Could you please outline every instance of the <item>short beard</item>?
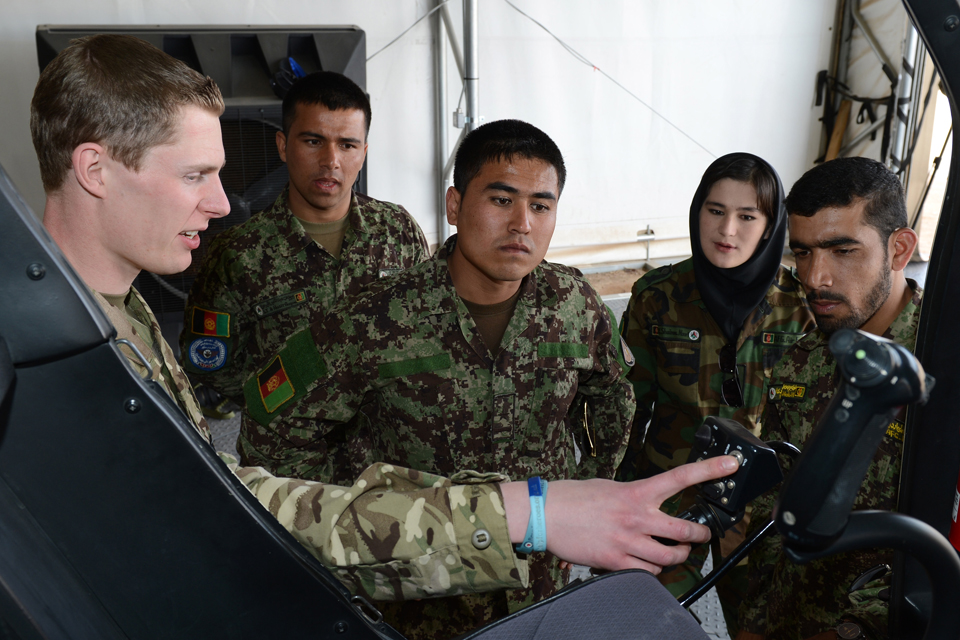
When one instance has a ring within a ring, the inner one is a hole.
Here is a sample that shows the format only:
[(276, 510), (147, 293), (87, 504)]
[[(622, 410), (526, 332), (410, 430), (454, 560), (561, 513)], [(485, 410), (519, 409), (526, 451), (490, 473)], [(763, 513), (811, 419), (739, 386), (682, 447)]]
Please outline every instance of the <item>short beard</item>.
[(847, 328), (852, 329), (858, 329), (869, 321), (886, 301), (892, 290), (892, 278), (890, 268), (886, 267), (882, 271), (878, 280), (867, 296), (863, 306), (859, 308), (851, 307), (851, 313), (844, 317), (822, 317), (815, 314), (817, 326), (824, 334), (829, 335), (841, 329)]

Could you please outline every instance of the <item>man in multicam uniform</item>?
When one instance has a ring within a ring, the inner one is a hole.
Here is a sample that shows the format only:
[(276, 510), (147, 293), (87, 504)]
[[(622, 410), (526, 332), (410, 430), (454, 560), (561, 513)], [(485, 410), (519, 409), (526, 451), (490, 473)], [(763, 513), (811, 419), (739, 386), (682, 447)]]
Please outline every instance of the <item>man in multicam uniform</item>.
[[(243, 406), (242, 385), (261, 361), (278, 350), (286, 337), (321, 320), (339, 299), (356, 295), (371, 283), (419, 263), (429, 255), (427, 243), (418, 225), (403, 207), (355, 193), (352, 188), (364, 162), (371, 117), (370, 103), (363, 90), (342, 74), (318, 71), (297, 81), (284, 98), (282, 109), (283, 131), (276, 133), (277, 151), (289, 170), (290, 181), (272, 207), (216, 237), (203, 261), (186, 304), (184, 329), (181, 338), (181, 361), (188, 376)], [(320, 481), (351, 479), (365, 467), (361, 453), (335, 451), (347, 441), (346, 432), (328, 435), (329, 460), (344, 462), (344, 468), (331, 475), (303, 474)], [(237, 449), (244, 464), (269, 463), (246, 439), (252, 427), (248, 413), (243, 413)]]
[[(216, 84), (136, 37), (103, 35), (80, 39), (64, 50), (41, 74), (31, 107), (31, 129), (47, 197), (43, 223), (116, 327), (119, 338), (128, 338), (147, 359), (153, 379), (162, 385), (206, 439), (210, 435), (191, 388), (150, 311), (131, 284), (142, 267), (161, 274), (176, 273), (189, 265), (197, 234), (214, 217), (226, 215), (229, 207), (217, 176), (224, 159), (218, 117), (224, 106)], [(383, 464), (374, 465), (345, 487), (275, 477), (260, 467), (240, 467), (230, 455), (220, 457), (282, 525), (352, 590), (380, 600), (410, 599), (528, 585), (528, 565), (510, 547), (523, 539), (530, 511), (526, 482), (502, 482), (503, 476), (463, 471), (451, 479)], [(612, 569), (640, 568), (655, 571), (686, 556), (690, 545), (661, 546), (652, 535), (696, 543), (710, 536), (706, 528), (660, 515), (658, 503), (683, 487), (731, 473), (736, 463), (727, 456), (680, 469), (673, 477), (647, 483), (559, 482), (552, 484), (545, 512), (549, 549), (571, 561)], [(124, 353), (141, 376), (147, 370), (125, 345)], [(160, 467), (144, 473), (164, 473)]]
[[(762, 424), (762, 439), (788, 441), (802, 448), (817, 424), (839, 384), (836, 363), (828, 347), (829, 336), (840, 328), (854, 328), (885, 337), (913, 350), (919, 318), (922, 290), (902, 273), (916, 246), (917, 236), (908, 226), (901, 181), (878, 162), (864, 158), (841, 158), (811, 169), (797, 182), (786, 200), (790, 226), (790, 246), (796, 257), (798, 273), (816, 318), (817, 328), (791, 348), (775, 368), (769, 386), (769, 400)], [(741, 640), (774, 639), (838, 638), (835, 628), (842, 622), (854, 622), (870, 640), (887, 638), (887, 604), (880, 593), (888, 585), (878, 578), (852, 594), (847, 590), (861, 574), (881, 564), (891, 564), (891, 550), (869, 550), (837, 555), (798, 566), (784, 558), (779, 536), (767, 538), (750, 556), (751, 589), (741, 611)], [(889, 426), (856, 498), (854, 509), (896, 510), (901, 460), (904, 415)], [(772, 492), (754, 502), (754, 528), (769, 522), (777, 493)]]
[[(543, 261), (556, 223), (556, 211), (565, 176), (562, 155), (548, 135), (525, 122), (506, 120), (486, 124), (468, 135), (457, 152), (453, 186), (447, 193), (447, 219), (459, 229), (431, 259), (339, 306), (315, 333), (293, 336), (287, 346), (246, 384), (247, 404), (261, 428), (249, 441), (274, 458), (276, 467), (294, 475), (326, 465), (324, 448), (314, 444), (352, 419), (361, 406), (372, 420), (373, 458), (445, 475), (463, 467), (524, 477), (539, 475), (547, 479), (612, 477), (625, 447), (634, 408), (633, 395), (618, 358), (616, 329), (602, 301), (577, 270)], [(453, 636), (553, 594), (562, 584), (555, 557), (537, 554), (531, 564), (533, 590), (432, 602), (387, 609), (387, 619), (410, 638), (437, 638)], [(287, 383), (276, 389), (266, 383), (276, 375)], [(575, 458), (575, 441), (583, 453), (579, 465)]]

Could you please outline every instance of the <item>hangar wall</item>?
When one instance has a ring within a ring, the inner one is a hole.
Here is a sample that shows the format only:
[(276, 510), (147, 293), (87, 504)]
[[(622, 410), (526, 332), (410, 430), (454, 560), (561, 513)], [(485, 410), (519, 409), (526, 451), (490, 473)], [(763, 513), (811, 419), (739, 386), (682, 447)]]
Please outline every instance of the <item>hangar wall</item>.
[[(765, 157), (778, 168), (785, 184), (790, 185), (818, 155), (820, 109), (814, 107), (816, 73), (828, 65), (836, 0), (691, 0), (680, 3), (634, 0), (513, 0), (516, 4), (707, 149), (708, 153), (596, 71), (573, 58), (553, 38), (502, 0), (480, 2), (480, 112), (486, 121), (508, 117), (529, 120), (553, 136), (566, 156), (568, 174), (550, 259), (574, 263), (643, 259), (644, 247), (633, 240), (648, 224), (659, 237), (686, 236), (688, 204), (702, 172), (716, 154), (746, 150)], [(4, 60), (0, 98), (0, 161), (36, 212), (42, 210), (43, 195), (28, 129), (30, 97), (38, 75), (34, 32), (37, 24), (356, 24), (366, 31), (369, 57), (434, 6), (434, 0), (223, 0), (152, 2), (141, 0), (7, 0), (0, 24), (0, 59)], [(431, 243), (437, 243), (435, 181), (435, 124), (431, 18), (423, 21), (385, 52), (369, 61), (366, 73), (373, 106), (369, 159), (371, 196), (404, 204), (419, 221)], [(687, 240), (657, 243), (650, 249), (653, 259), (688, 253)], [(461, 91), (456, 66), (449, 58), (449, 104), (456, 105)], [(456, 24), (462, 17), (460, 0), (449, 2)], [(602, 249), (586, 244), (624, 242)]]

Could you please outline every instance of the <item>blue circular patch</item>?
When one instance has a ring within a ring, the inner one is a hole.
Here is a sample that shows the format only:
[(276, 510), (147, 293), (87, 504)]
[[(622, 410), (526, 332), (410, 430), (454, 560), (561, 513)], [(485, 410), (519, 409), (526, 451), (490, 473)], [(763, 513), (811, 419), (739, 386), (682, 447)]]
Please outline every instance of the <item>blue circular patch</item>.
[(196, 368), (207, 371), (215, 371), (223, 367), (226, 361), (227, 349), (226, 345), (222, 340), (215, 338), (201, 338), (193, 341), (189, 346), (188, 355), (190, 361)]

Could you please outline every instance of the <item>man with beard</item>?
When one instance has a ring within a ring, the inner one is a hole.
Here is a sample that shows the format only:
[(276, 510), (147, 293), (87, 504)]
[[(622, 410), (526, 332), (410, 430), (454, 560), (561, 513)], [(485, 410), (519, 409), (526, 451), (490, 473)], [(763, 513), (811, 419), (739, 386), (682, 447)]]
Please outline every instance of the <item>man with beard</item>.
[[(775, 366), (768, 388), (768, 402), (761, 429), (761, 439), (788, 441), (802, 448), (817, 424), (839, 384), (836, 363), (827, 346), (831, 333), (843, 328), (857, 329), (886, 338), (914, 350), (922, 293), (917, 283), (905, 277), (903, 270), (916, 248), (917, 234), (908, 227), (903, 190), (899, 179), (878, 162), (860, 157), (837, 159), (810, 170), (796, 183), (785, 201), (789, 214), (790, 246), (795, 255), (798, 273), (817, 321), (817, 329), (798, 341)], [(779, 536), (767, 538), (750, 557), (750, 592), (740, 612), (740, 640), (784, 638), (825, 640), (840, 637), (836, 627), (843, 623), (858, 625), (863, 636), (873, 640), (887, 637), (887, 605), (880, 593), (889, 586), (882, 575), (850, 594), (847, 589), (865, 572), (892, 561), (892, 550), (855, 551), (798, 566), (784, 558)], [(905, 415), (901, 414), (889, 427), (861, 487), (853, 509), (896, 510)], [(755, 501), (752, 529), (769, 522), (777, 494), (773, 492)]]

